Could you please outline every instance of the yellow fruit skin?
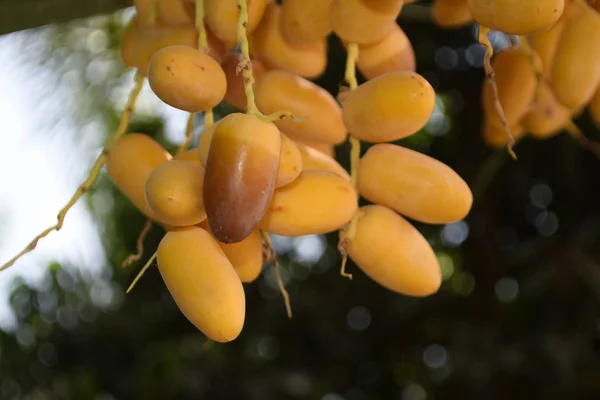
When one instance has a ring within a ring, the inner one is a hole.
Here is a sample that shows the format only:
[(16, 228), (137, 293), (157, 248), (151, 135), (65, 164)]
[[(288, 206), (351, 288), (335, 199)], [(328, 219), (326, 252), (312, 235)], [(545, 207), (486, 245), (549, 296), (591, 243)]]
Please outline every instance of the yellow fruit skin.
[[(243, 283), (249, 283), (253, 282), (257, 279), (261, 272), (263, 264), (263, 256), (262, 252), (263, 248), (260, 232), (257, 228), (247, 238), (238, 243), (227, 244), (219, 242), (218, 243), (230, 262)], [(206, 219), (199, 226), (204, 229), (212, 235)]]
[(298, 177), (302, 170), (302, 156), (299, 149), (294, 142), (285, 135), (281, 133), (281, 146), (279, 162), (275, 186), (277, 188), (284, 186), (294, 181)]
[(300, 152), (302, 159), (302, 170), (316, 170), (332, 172), (349, 181), (350, 177), (346, 170), (332, 157), (320, 151), (300, 143), (295, 143)]
[(173, 160), (178, 160), (191, 162), (202, 167), (204, 167), (200, 161), (199, 153), (197, 149), (194, 148), (175, 155), (174, 157), (173, 155)]
[(596, 126), (600, 127), (600, 90), (597, 90), (595, 94), (590, 102), (588, 106), (588, 110), (592, 119), (596, 125)]
[(565, 0), (544, 0), (540, 1), (534, 0), (468, 0), (469, 9), (475, 21), (491, 29), (514, 35), (527, 35), (539, 30), (550, 27), (559, 19), (563, 12)]
[[(526, 52), (520, 49), (508, 49), (497, 54), (493, 60), (492, 65), (494, 69), (498, 92), (499, 101), (503, 109), (506, 119), (511, 126), (519, 122), (524, 115), (530, 110), (531, 105), (534, 100), (536, 88), (536, 78), (532, 60)], [(486, 80), (483, 87), (482, 99), (484, 110), (486, 114), (496, 114), (493, 93), (490, 83)]]
[(197, 48), (197, 33), (194, 27), (167, 27), (159, 28), (147, 29), (141, 32), (138, 42), (136, 54), (136, 65), (140, 73), (147, 77), (149, 64), (152, 57), (157, 51), (167, 47), (176, 45), (187, 46), (193, 48)]
[(435, 105), (435, 93), (432, 87), (423, 77), (416, 73), (408, 71), (396, 71), (387, 73), (360, 85), (357, 89), (348, 93), (342, 104), (343, 112), (343, 120), (349, 132), (354, 136), (364, 141), (374, 143), (395, 141), (413, 134), (424, 127), (433, 112)]
[(253, 52), (263, 63), (268, 69), (279, 69), (289, 71), (297, 75), (310, 79), (316, 78), (322, 74), (325, 70), (327, 65), (327, 43), (325, 38), (308, 44), (295, 46), (288, 43), (284, 40), (280, 30), (280, 21), (281, 11), (280, 6), (273, 2), (267, 6), (263, 19), (251, 37)]
[(396, 19), (402, 9), (403, 3), (402, 1), (369, 2), (368, 4), (360, 0), (336, 0), (331, 2), (329, 20), (335, 34), (345, 41), (353, 43), (366, 44), (377, 42), (383, 39), (393, 28), (396, 23)]
[[(211, 30), (219, 39), (225, 43), (228, 49), (233, 49), (237, 43), (237, 26), (239, 15), (239, 11), (237, 7), (236, 0), (205, 0), (205, 20)], [(247, 34), (250, 35), (258, 26), (265, 11), (268, 0), (247, 0), (248, 14)]]
[(543, 74), (545, 78), (550, 78), (554, 59), (559, 40), (563, 32), (567, 22), (576, 15), (580, 11), (580, 7), (572, 2), (566, 4), (563, 13), (559, 19), (554, 25), (547, 29), (538, 31), (534, 33), (529, 37), (530, 45), (539, 57), (542, 65)]
[[(227, 103), (239, 110), (245, 111), (247, 108), (247, 97), (246, 97), (242, 74), (237, 72), (237, 67), (244, 56), (233, 53), (229, 53), (225, 58), (223, 62), (222, 67), (226, 77), (227, 83), (227, 87), (224, 99)], [(261, 61), (254, 59), (252, 61), (252, 70), (255, 81), (259, 81), (264, 73), (265, 69)]]
[(541, 82), (540, 95), (536, 102), (536, 106), (533, 110), (526, 114), (522, 121), (522, 125), (529, 134), (539, 139), (546, 139), (560, 132), (571, 119), (571, 113), (569, 109), (565, 107), (557, 101), (552, 91), (546, 83)]
[(157, 255), (158, 269), (170, 293), (184, 316), (210, 339), (219, 343), (230, 342), (238, 337), (244, 325), (246, 304), (244, 289), (238, 276), (226, 256), (213, 237), (206, 231), (198, 227), (188, 227), (167, 232), (158, 246)]
[(194, 26), (193, 9), (185, 0), (156, 0), (156, 13), (157, 21), (160, 25), (167, 26)]
[(129, 22), (124, 29), (121, 39), (120, 47), (121, 57), (125, 66), (128, 68), (133, 68), (136, 64), (136, 49), (137, 43), (139, 39), (139, 24), (138, 17), (134, 16)]
[(171, 156), (160, 144), (150, 137), (144, 134), (132, 133), (124, 136), (110, 149), (107, 160), (106, 167), (109, 178), (122, 193), (148, 218), (158, 222), (153, 214), (148, 207), (145, 198), (145, 191), (144, 187), (148, 177), (155, 168), (171, 159)]
[[(486, 144), (491, 147), (498, 148), (505, 147), (508, 143), (508, 139), (506, 133), (499, 120), (497, 114), (485, 115), (483, 126), (483, 139)], [(526, 131), (522, 124), (518, 123), (510, 126), (510, 132), (516, 142), (522, 139), (525, 135)]]
[(393, 29), (380, 41), (373, 44), (359, 46), (359, 57), (357, 65), (361, 73), (368, 79), (372, 79), (376, 77), (392, 71), (415, 71), (416, 65), (414, 50), (410, 41), (402, 29), (398, 26), (394, 25)]
[(334, 145), (326, 143), (317, 142), (305, 140), (301, 138), (293, 137), (292, 139), (297, 143), (302, 144), (318, 151), (330, 157), (335, 159), (335, 150)]
[[(281, 147), (275, 187), (276, 188), (286, 185), (296, 179), (302, 170), (302, 157), (295, 143), (285, 135), (281, 134)], [(198, 153), (201, 165), (205, 166), (207, 162), (210, 146), (217, 124), (211, 124), (200, 136), (197, 153)]]
[(199, 159), (202, 165), (206, 167), (208, 156), (210, 149), (210, 145), (216, 128), (218, 124), (218, 122), (212, 124), (205, 128), (205, 130), (201, 133), (199, 138), (198, 149)]
[(442, 224), (454, 222), (463, 219), (470, 211), (473, 200), (472, 193), (468, 186), (458, 174), (442, 162), (421, 153), (399, 146), (391, 144), (378, 144), (371, 147), (361, 159), (358, 170), (358, 190), (362, 196), (373, 203), (386, 206), (409, 218), (429, 224)]
[(206, 213), (204, 209), (202, 194), (204, 175), (204, 168), (192, 162), (177, 160), (172, 160), (156, 167), (149, 176), (145, 186), (145, 193), (147, 205), (152, 212), (162, 223), (174, 226), (188, 226), (195, 225), (206, 219)]
[(217, 239), (224, 243), (236, 243), (248, 237), (256, 228), (268, 209), (275, 186), (281, 148), (281, 134), (274, 124), (262, 121), (256, 117), (248, 114), (235, 113), (228, 115), (219, 121), (212, 138), (207, 160), (204, 184), (204, 200), (210, 228)]
[(448, 29), (461, 27), (472, 22), (472, 17), (466, 0), (435, 0), (432, 6), (432, 18), (435, 24), (439, 27)]
[(133, 0), (133, 4), (135, 8), (136, 14), (138, 17), (140, 27), (144, 28), (153, 26), (153, 22), (151, 16), (152, 0)]
[[(147, 76), (148, 72), (148, 66), (153, 55), (158, 51), (166, 47), (179, 45), (190, 47), (196, 49), (198, 41), (198, 31), (193, 27), (163, 27), (157, 28), (146, 29), (140, 32), (135, 54), (136, 66), (142, 75)], [(220, 64), (223, 57), (223, 48), (221, 43), (207, 30), (208, 42), (207, 54)]]
[(267, 232), (284, 236), (300, 236), (314, 234), (324, 234), (337, 230), (350, 221), (357, 209), (357, 195), (350, 182), (336, 174), (326, 171), (304, 170), (294, 182), (275, 191), (267, 213), (258, 227)]
[(296, 122), (289, 118), (282, 119), (274, 122), (281, 131), (293, 138), (302, 138), (307, 140), (333, 144), (343, 143), (347, 136), (347, 132), (343, 122), (341, 109), (333, 96), (324, 89), (305, 79), (288, 72), (273, 70), (265, 73), (255, 86), (255, 93), (257, 106), (263, 113), (268, 114), (283, 110), (290, 111), (298, 118), (308, 118), (300, 122)]
[(165, 103), (179, 109), (190, 112), (198, 112), (211, 109), (222, 101), (226, 91), (227, 83), (225, 75), (220, 65), (211, 57), (205, 53), (186, 46), (169, 46), (155, 53), (150, 62), (148, 72), (148, 81), (155, 94)]
[(329, 35), (332, 30), (329, 20), (329, 9), (332, 0), (287, 0), (282, 3), (281, 9), (280, 30), (285, 41), (293, 45), (298, 45), (309, 44), (313, 42), (321, 40)]
[(434, 252), (430, 245), (420, 232), (405, 219), (387, 207), (376, 205), (369, 205), (360, 208), (356, 232), (347, 248), (348, 255), (364, 273), (377, 283), (391, 291), (408, 296), (423, 297), (436, 293), (440, 288), (442, 279), (440, 267)]
[(575, 109), (583, 106), (589, 102), (600, 82), (600, 14), (585, 4), (575, 4), (581, 8), (580, 12), (567, 22), (557, 47), (552, 68), (551, 79), (551, 85), (557, 99), (568, 108)]

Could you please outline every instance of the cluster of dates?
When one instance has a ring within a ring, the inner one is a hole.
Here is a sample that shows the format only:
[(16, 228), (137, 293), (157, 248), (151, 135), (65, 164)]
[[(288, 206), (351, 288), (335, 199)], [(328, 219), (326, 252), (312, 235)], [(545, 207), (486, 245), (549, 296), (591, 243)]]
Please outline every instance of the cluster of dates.
[(527, 135), (539, 139), (548, 139), (565, 130), (572, 131), (574, 127), (572, 120), (580, 116), (587, 107), (593, 119), (600, 125), (600, 13), (600, 1), (594, 4), (580, 0), (542, 1), (547, 19), (540, 21), (527, 19), (519, 20), (507, 17), (503, 24), (497, 24), (495, 28), (509, 34), (519, 35), (519, 45), (499, 52), (492, 61), (497, 87), (497, 97), (493, 92), (490, 82), (485, 82), (482, 93), (484, 117), (484, 140), (493, 147), (506, 145), (507, 137), (496, 110), (495, 101), (499, 102), (503, 110), (507, 126), (515, 139), (519, 140)]
[[(220, 343), (236, 339), (244, 327), (246, 303), (243, 283), (251, 283), (260, 275), (264, 262), (273, 260), (268, 235), (298, 236), (339, 232), (343, 276), (347, 256), (373, 280), (391, 291), (418, 298), (438, 292), (442, 279), (434, 249), (408, 219), (430, 224), (446, 224), (465, 218), (474, 201), (469, 187), (452, 168), (424, 154), (391, 143), (421, 131), (433, 113), (436, 95), (430, 84), (416, 72), (414, 48), (396, 21), (407, 0), (134, 0), (136, 13), (124, 31), (120, 51), (125, 65), (137, 70), (136, 84), (115, 140), (101, 155), (89, 177), (59, 215), (59, 223), (38, 236), (0, 271), (34, 248), (38, 240), (60, 227), (67, 211), (92, 183), (105, 162), (110, 179), (147, 218), (166, 230), (155, 254), (162, 278), (185, 317), (209, 338)], [(486, 81), (483, 92), (486, 138), (494, 144), (505, 144), (510, 131), (517, 136), (524, 131), (544, 138), (565, 127), (588, 103), (597, 119), (600, 112), (598, 89), (600, 78), (600, 28), (598, 11), (584, 0), (433, 0), (431, 18), (438, 26), (452, 28), (476, 21), (479, 25), (479, 40), (486, 48)], [(133, 109), (135, 98), (146, 78), (155, 95), (170, 106), (191, 113), (205, 113), (205, 125), (196, 149), (184, 147), (171, 155), (157, 142), (143, 133), (124, 134), (126, 119)], [(328, 37), (333, 34), (339, 38), (348, 52), (345, 79), (349, 85), (335, 97), (313, 82), (327, 67)], [(491, 28), (512, 35), (523, 35), (520, 46), (501, 52), (494, 60), (487, 34)], [(350, 174), (336, 161), (333, 148), (347, 141), (351, 143)], [(238, 110), (215, 122), (211, 110), (224, 101)], [(367, 81), (359, 85), (354, 74), (357, 68)], [(372, 203), (359, 208), (360, 197)], [(368, 143), (369, 149), (361, 153), (361, 142)]]
[[(249, 19), (243, 21), (250, 59), (239, 53), (240, 9), (236, 1), (204, 1), (206, 47), (199, 47), (194, 5), (186, 1), (157, 1), (155, 25), (144, 25), (149, 1), (137, 1), (137, 13), (125, 31), (122, 48), (124, 62), (146, 76), (154, 93), (167, 104), (192, 113), (209, 111), (223, 101), (240, 110), (204, 127), (197, 147), (171, 156), (157, 142), (142, 134), (124, 135), (108, 153), (107, 171), (114, 184), (149, 218), (167, 229), (157, 251), (157, 263), (164, 281), (185, 316), (211, 339), (221, 342), (235, 340), (243, 327), (245, 311), (244, 283), (254, 282), (262, 270), (264, 254), (261, 233), (294, 236), (340, 232), (340, 249), (370, 277), (390, 290), (410, 296), (426, 296), (437, 292), (441, 283), (440, 267), (431, 245), (405, 217), (428, 223), (443, 224), (463, 219), (471, 209), (472, 195), (466, 183), (449, 167), (426, 155), (389, 143), (416, 133), (425, 126), (435, 107), (435, 91), (425, 79), (415, 72), (414, 50), (396, 21), (403, 1), (284, 1), (281, 5), (266, 0), (250, 1), (244, 11)], [(327, 38), (333, 31), (348, 48), (355, 45), (359, 56), (351, 60), (368, 80), (339, 94), (338, 99), (310, 80), (322, 74), (327, 66)], [(349, 138), (372, 145), (360, 159), (354, 159), (351, 175), (334, 159), (333, 148)], [(359, 195), (374, 204), (359, 208)]]

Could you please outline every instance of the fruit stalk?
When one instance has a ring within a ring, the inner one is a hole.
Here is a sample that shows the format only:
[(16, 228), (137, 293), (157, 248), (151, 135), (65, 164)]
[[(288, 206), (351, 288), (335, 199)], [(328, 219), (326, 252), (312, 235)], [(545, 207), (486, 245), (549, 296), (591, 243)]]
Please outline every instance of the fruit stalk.
[(145, 223), (143, 228), (138, 237), (136, 244), (136, 253), (130, 255), (123, 261), (122, 266), (124, 268), (140, 260), (141, 256), (143, 255), (144, 247), (144, 243), (145, 239), (150, 231), (152, 226), (152, 222), (149, 218)]
[(154, 260), (156, 259), (158, 251), (155, 251), (155, 252), (146, 263), (140, 271), (136, 276), (128, 288), (126, 292), (126, 294), (128, 294), (150, 266), (151, 266)]
[(513, 159), (518, 159), (513, 149), (513, 147), (516, 142), (510, 131), (504, 112), (499, 100), (498, 94), (498, 90), (495, 79), (493, 68), (491, 64), (491, 59), (493, 55), (493, 48), (488, 38), (489, 28), (479, 25), (478, 40), (481, 45), (485, 47), (484, 64), (484, 68), (486, 75), (491, 87), (496, 111), (508, 139), (507, 150)]
[(151, 0), (150, 4), (149, 21), (151, 26), (156, 26), (157, 22), (157, 0)]
[(0, 272), (12, 266), (19, 258), (35, 249), (40, 239), (44, 238), (53, 231), (59, 231), (62, 227), (66, 216), (68, 212), (79, 199), (88, 191), (95, 181), (106, 161), (110, 149), (120, 138), (126, 131), (130, 117), (133, 112), (135, 104), (143, 86), (144, 80), (144, 76), (138, 71), (135, 76), (135, 82), (128, 101), (121, 116), (118, 128), (108, 146), (105, 147), (100, 155), (96, 160), (87, 178), (77, 189), (69, 201), (59, 212), (57, 218), (57, 223), (53, 226), (48, 228), (37, 236), (19, 253), (4, 265), (0, 267)]
[(531, 46), (527, 37), (525, 36), (519, 36), (519, 45), (523, 50), (531, 59), (532, 64), (535, 72), (536, 80), (536, 87), (535, 102), (534, 107), (536, 107), (538, 102), (541, 95), (542, 82), (544, 81), (542, 64), (539, 56)]
[(247, 36), (248, 14), (247, 0), (237, 0), (237, 5), (240, 12), (237, 25), (238, 39), (243, 58), (237, 68), (237, 74), (242, 73), (244, 85), (244, 89), (247, 100), (247, 114), (253, 115), (262, 120), (270, 122), (288, 117), (292, 118), (296, 123), (305, 120), (296, 118), (290, 111), (279, 111), (269, 115), (265, 115), (261, 113), (256, 104), (254, 91), (253, 87), (255, 82), (253, 74), (252, 64), (249, 52), (249, 44)]
[(274, 274), (281, 293), (283, 297), (288, 317), (291, 319), (292, 317), (292, 311), (290, 298), (288, 293), (285, 287), (280, 273), (279, 266), (276, 254), (272, 248), (270, 239), (267, 233), (261, 230), (260, 232), (264, 243), (266, 256), (265, 257), (266, 260), (272, 262)]
[[(352, 43), (348, 45), (346, 66), (345, 71), (345, 79), (349, 85), (349, 90), (355, 90), (358, 85), (356, 77), (356, 63), (358, 59), (359, 51), (358, 44)], [(350, 156), (351, 168), (351, 182), (356, 189), (356, 185), (358, 166), (360, 159), (360, 140), (354, 137), (350, 133), (350, 138), (349, 138), (351, 146)]]
[[(202, 51), (206, 51), (208, 47), (208, 42), (206, 30), (204, 22), (204, 14), (205, 10), (204, 5), (204, 0), (196, 0), (196, 4), (195, 25), (199, 33), (198, 50)], [(211, 125), (214, 121), (214, 117), (213, 110), (211, 109), (205, 111), (204, 119), (204, 123), (205, 127)]]
[[(356, 229), (359, 215), (357, 213), (350, 222), (347, 228), (343, 233), (338, 248), (342, 256), (342, 262), (340, 270), (340, 275), (352, 280), (352, 274), (347, 273), (345, 269), (347, 261), (347, 255), (346, 248), (356, 233)], [(359, 54), (358, 43), (349, 43), (347, 50), (347, 58), (345, 72), (345, 79), (348, 84), (351, 91), (356, 89), (358, 85), (356, 77), (356, 64)], [(360, 152), (361, 148), (360, 139), (353, 137), (350, 132), (349, 140), (351, 147), (350, 154), (351, 184), (355, 189), (358, 197), (357, 183), (358, 167), (360, 160)]]
[[(192, 140), (193, 134), (195, 115), (195, 113), (191, 112), (188, 117), (188, 119), (186, 125), (186, 136), (185, 140), (182, 144), (178, 149), (176, 153), (178, 155), (187, 150)], [(212, 109), (211, 112), (212, 114)]]
[(242, 73), (244, 84), (244, 88), (247, 100), (247, 114), (258, 115), (260, 113), (256, 105), (253, 87), (255, 82), (254, 79), (252, 65), (249, 53), (249, 43), (247, 37), (248, 11), (246, 0), (237, 0), (237, 5), (240, 12), (237, 29), (238, 35), (238, 40), (242, 53), (243, 59), (238, 66), (237, 71), (238, 73)]

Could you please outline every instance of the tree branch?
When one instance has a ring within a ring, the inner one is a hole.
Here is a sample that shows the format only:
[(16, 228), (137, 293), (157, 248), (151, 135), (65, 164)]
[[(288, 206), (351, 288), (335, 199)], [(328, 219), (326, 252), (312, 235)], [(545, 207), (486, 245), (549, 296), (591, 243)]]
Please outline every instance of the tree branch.
[(0, 35), (37, 27), (54, 23), (63, 23), (76, 19), (111, 13), (132, 5), (132, 0), (30, 0), (26, 1), (22, 0), (0, 0)]

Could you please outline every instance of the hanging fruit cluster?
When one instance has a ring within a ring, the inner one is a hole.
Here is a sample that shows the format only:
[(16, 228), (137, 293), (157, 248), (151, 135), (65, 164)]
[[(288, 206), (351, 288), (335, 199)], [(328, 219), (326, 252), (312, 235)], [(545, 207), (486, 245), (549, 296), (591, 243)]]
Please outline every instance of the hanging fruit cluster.
[(520, 2), (508, 11), (502, 7), (504, 1), (492, 1), (493, 7), (484, 7), (483, 2), (471, 1), (473, 15), (478, 22), (491, 28), (513, 35), (518, 35), (518, 45), (501, 51), (491, 62), (495, 77), (495, 83), (490, 80), (484, 83), (482, 94), (484, 121), (483, 138), (492, 147), (507, 145), (507, 130), (511, 133), (516, 142), (527, 135), (539, 139), (548, 139), (565, 130), (578, 139), (585, 139), (572, 120), (582, 114), (588, 105), (592, 116), (596, 121), (600, 121), (598, 113), (593, 106), (600, 85), (600, 3), (588, 2), (580, 0), (549, 0), (544, 2)]
[[(272, 262), (277, 277), (277, 258), (271, 248), (268, 235), (297, 236), (339, 232), (339, 249), (342, 256), (341, 276), (352, 278), (344, 269), (348, 257), (372, 279), (391, 291), (418, 298), (436, 293), (442, 283), (440, 268), (431, 245), (406, 218), (429, 224), (446, 224), (466, 218), (474, 199), (466, 182), (450, 167), (426, 155), (391, 143), (421, 131), (434, 111), (436, 94), (430, 84), (415, 71), (415, 56), (411, 43), (396, 20), (407, 0), (283, 0), (282, 4), (267, 0), (135, 0), (136, 13), (123, 34), (121, 52), (124, 63), (137, 71), (136, 83), (116, 134), (91, 170), (90, 175), (59, 215), (58, 223), (35, 238), (33, 242), (0, 270), (8, 267), (51, 231), (60, 229), (70, 207), (87, 191), (104, 165), (112, 182), (149, 219), (139, 244), (153, 222), (166, 230), (157, 250), (135, 280), (156, 260), (163, 280), (183, 314), (209, 338), (220, 343), (235, 340), (244, 326), (246, 305), (243, 283), (251, 283), (260, 275), (264, 262)], [(483, 87), (484, 135), (491, 144), (510, 145), (525, 132), (544, 138), (572, 125), (571, 119), (589, 103), (600, 122), (600, 67), (600, 15), (583, 0), (433, 0), (432, 19), (440, 27), (451, 28), (479, 22), (479, 41), (487, 48), (485, 66), (488, 78)], [(186, 141), (174, 156), (144, 133), (123, 134), (144, 80), (164, 103), (190, 113)], [(335, 97), (311, 81), (327, 68), (327, 37), (335, 34), (348, 50), (345, 78), (348, 85)], [(521, 36), (519, 45), (498, 54), (491, 63), (492, 48), (487, 36), (490, 29)], [(351, 146), (349, 174), (334, 158), (333, 147), (349, 140)], [(204, 113), (204, 129), (195, 148), (190, 149), (195, 113)], [(223, 101), (239, 110), (215, 122), (211, 110)], [(288, 295), (279, 278), (280, 287), (291, 317)], [(367, 80), (359, 85), (355, 75), (357, 68)], [(125, 260), (127, 266), (141, 257), (139, 253)], [(372, 203), (359, 208), (359, 197)], [(362, 154), (361, 141), (371, 146)]]

